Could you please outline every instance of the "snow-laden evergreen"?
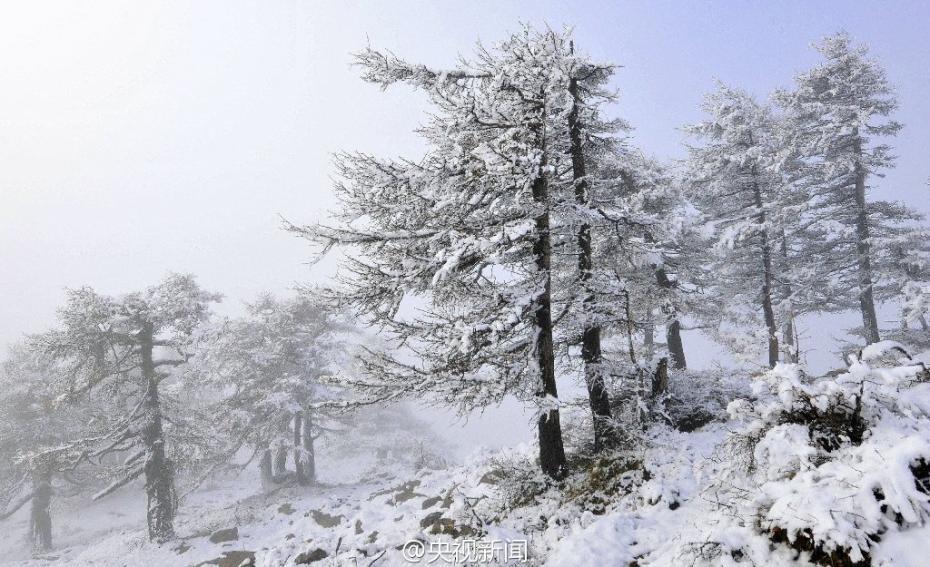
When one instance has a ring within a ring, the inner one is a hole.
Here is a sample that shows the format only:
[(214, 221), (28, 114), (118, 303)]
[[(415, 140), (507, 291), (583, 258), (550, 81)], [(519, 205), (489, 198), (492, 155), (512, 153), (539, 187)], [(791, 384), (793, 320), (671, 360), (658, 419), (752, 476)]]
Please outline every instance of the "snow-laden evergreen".
[(88, 287), (68, 291), (68, 302), (59, 311), (60, 327), (31, 339), (32, 348), (61, 368), (48, 377), (57, 381), (51, 386), (63, 401), (101, 397), (110, 402), (110, 412), (95, 415), (92, 435), (67, 442), (80, 452), (80, 459), (96, 459), (115, 454), (120, 460), (115, 480), (94, 497), (102, 497), (139, 478), (144, 476), (149, 536), (157, 542), (174, 538), (173, 522), (177, 505), (175, 478), (178, 462), (186, 456), (172, 440), (172, 432), (180, 430), (181, 408), (168, 406), (167, 413), (177, 415), (178, 421), (166, 423), (166, 387), (178, 368), (188, 361), (190, 337), (199, 324), (208, 316), (210, 303), (220, 300), (219, 296), (202, 290), (191, 275), (171, 275), (162, 282), (139, 292), (117, 297), (100, 294)]
[(794, 162), (797, 187), (805, 192), (807, 204), (806, 221), (822, 230), (830, 245), (818, 258), (820, 270), (832, 275), (833, 300), (845, 308), (858, 308), (862, 316), (862, 335), (870, 343), (881, 339), (875, 303), (893, 296), (896, 241), (908, 238), (912, 221), (919, 220), (920, 215), (900, 202), (878, 200), (871, 196), (873, 185), (881, 178), (884, 170), (894, 165), (894, 154), (886, 139), (897, 134), (903, 126), (891, 118), (898, 105), (894, 90), (881, 64), (869, 56), (867, 47), (856, 44), (847, 33), (839, 33), (828, 37), (816, 46), (823, 58), (822, 63), (797, 77), (794, 89), (778, 91), (775, 98), (786, 114), (788, 133), (781, 151), (788, 162)]
[(773, 366), (780, 360), (779, 323), (776, 319), (776, 256), (779, 236), (785, 232), (781, 212), (785, 189), (771, 168), (777, 152), (774, 121), (770, 111), (753, 100), (747, 93), (720, 85), (717, 91), (705, 97), (704, 108), (709, 120), (686, 129), (692, 134), (706, 140), (704, 145), (690, 147), (689, 179), (692, 197), (705, 214), (714, 233), (712, 239), (714, 250), (706, 269), (713, 274), (715, 295), (728, 298), (726, 304), (731, 311), (718, 314), (721, 318), (734, 320), (741, 327), (740, 332), (753, 334), (754, 322), (761, 318), (766, 338), (769, 365)]
[(55, 492), (87, 495), (94, 485), (79, 468), (84, 454), (70, 443), (87, 433), (86, 418), (104, 407), (87, 404), (62, 407), (57, 401), (59, 395), (50, 379), (57, 370), (45, 362), (23, 343), (10, 348), (9, 356), (0, 369), (0, 454), (3, 458), (0, 468), (0, 519), (6, 519), (28, 504), (30, 513), (28, 538), (36, 552), (47, 552), (53, 547), (51, 506)]
[[(370, 380), (363, 385), (382, 398), (429, 393), (436, 399), (466, 408), (480, 407), (512, 395), (538, 405), (541, 467), (554, 477), (563, 476), (565, 467), (556, 384), (553, 321), (560, 315), (554, 309), (552, 283), (559, 256), (552, 253), (558, 233), (577, 237), (556, 215), (564, 200), (556, 180), (570, 162), (565, 139), (559, 152), (559, 134), (570, 130), (567, 119), (576, 105), (568, 89), (572, 77), (565, 59), (573, 56), (567, 38), (554, 33), (525, 30), (451, 71), (435, 71), (368, 48), (357, 57), (365, 79), (385, 87), (402, 81), (427, 92), (436, 115), (421, 131), (431, 149), (419, 160), (385, 160), (366, 155), (343, 154), (339, 159), (341, 209), (334, 214), (340, 225), (292, 228), (327, 249), (337, 245), (354, 248), (335, 294), (337, 303), (353, 306), (370, 323), (393, 335), (408, 357), (381, 350), (361, 359)], [(405, 317), (398, 312), (404, 302), (417, 306), (417, 315)]]

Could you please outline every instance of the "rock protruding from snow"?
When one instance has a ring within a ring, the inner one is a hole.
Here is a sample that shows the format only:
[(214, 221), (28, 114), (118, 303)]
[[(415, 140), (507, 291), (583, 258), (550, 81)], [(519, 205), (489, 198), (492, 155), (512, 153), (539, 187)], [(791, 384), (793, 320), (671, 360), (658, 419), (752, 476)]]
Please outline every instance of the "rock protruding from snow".
[(300, 565), (309, 564), (317, 562), (327, 558), (329, 555), (326, 551), (320, 548), (316, 548), (311, 551), (300, 553), (295, 560), (295, 564)]
[(209, 538), (210, 542), (215, 543), (222, 543), (239, 540), (239, 536), (238, 527), (234, 527), (230, 528), (218, 530), (212, 533)]

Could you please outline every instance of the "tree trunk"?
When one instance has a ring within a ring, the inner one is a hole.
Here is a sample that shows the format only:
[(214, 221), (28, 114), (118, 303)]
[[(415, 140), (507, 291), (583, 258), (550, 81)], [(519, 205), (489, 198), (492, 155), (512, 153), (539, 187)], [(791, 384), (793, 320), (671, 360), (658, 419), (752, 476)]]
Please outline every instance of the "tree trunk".
[(679, 370), (686, 370), (687, 366), (681, 333), (681, 325), (679, 319), (674, 319), (666, 326), (666, 340), (670, 358), (672, 362), (672, 367)]
[(664, 357), (659, 360), (652, 378), (651, 393), (652, 399), (654, 400), (667, 392), (668, 388), (668, 359)]
[(33, 495), (31, 501), (30, 524), (30, 535), (33, 551), (37, 553), (43, 553), (52, 549), (52, 530), (50, 508), (52, 495), (51, 478), (51, 471), (47, 465), (41, 465), (33, 473)]
[(316, 482), (315, 457), (312, 411), (306, 410), (302, 433), (302, 438), (304, 457), (305, 461), (303, 466), (304, 470), (304, 475), (308, 484), (313, 484)]
[[(606, 388), (603, 372), (601, 346), (601, 329), (599, 325), (590, 321), (597, 311), (595, 294), (590, 288), (593, 264), (591, 237), (591, 226), (587, 223), (582, 223), (577, 232), (579, 287), (579, 292), (584, 294), (583, 311), (588, 319), (584, 323), (581, 354), (584, 365), (584, 372), (594, 427), (594, 451), (598, 452), (606, 445), (610, 444), (612, 424), (609, 395)], [(576, 78), (571, 78), (569, 85), (569, 91), (573, 98), (573, 106), (568, 118), (574, 186), (576, 203), (584, 208), (588, 203), (588, 185), (579, 113), (580, 99)]]
[[(681, 336), (681, 327), (679, 319), (675, 316), (678, 313), (673, 313), (673, 317), (666, 323), (666, 342), (673, 368), (680, 370), (685, 370), (687, 366), (683, 343)], [(663, 288), (668, 289), (675, 287), (675, 283), (667, 275), (663, 267), (655, 267), (655, 274), (658, 285)]]
[[(779, 350), (778, 331), (775, 319), (772, 298), (772, 262), (771, 247), (767, 228), (765, 227), (766, 217), (760, 188), (758, 183), (755, 179), (752, 183), (753, 195), (758, 212), (756, 216), (757, 221), (760, 226), (760, 243), (763, 274), (763, 282), (761, 292), (761, 300), (764, 319), (768, 332), (768, 364), (770, 368), (774, 367), (779, 359)], [(755, 178), (755, 170), (751, 173)]]
[(281, 433), (275, 451), (273, 472), (277, 481), (283, 481), (287, 473), (286, 464), (288, 452), (286, 439), (288, 437), (291, 415), (285, 414), (281, 423)]
[(148, 500), (147, 509), (147, 522), (150, 541), (165, 542), (175, 537), (173, 522), (176, 512), (177, 503), (175, 490), (173, 465), (167, 457), (163, 429), (158, 387), (158, 379), (153, 358), (153, 330), (151, 324), (146, 324), (140, 334), (139, 341), (142, 358), (142, 373), (147, 385), (144, 404), (147, 422), (142, 432), (142, 439), (149, 456), (145, 464), (146, 491)]
[(303, 413), (299, 411), (294, 413), (293, 434), (293, 456), (297, 483), (302, 486), (308, 486), (309, 482), (306, 475), (304, 463), (305, 459), (302, 454), (303, 450), (303, 437), (302, 433), (303, 425)]
[(785, 346), (785, 357), (787, 362), (796, 364), (799, 360), (798, 348), (795, 341), (795, 333), (794, 314), (789, 312), (786, 316), (783, 333)]
[[(671, 313), (665, 313), (669, 316), (666, 323), (666, 343), (673, 369), (686, 370), (687, 364), (681, 334), (681, 326), (677, 311), (672, 305)], [(677, 287), (677, 283), (669, 278), (664, 266), (657, 264), (652, 264), (657, 283), (662, 289), (670, 290)], [(635, 183), (631, 174), (626, 171), (621, 171), (621, 178), (632, 193), (635, 188)], [(650, 243), (654, 243), (654, 238), (648, 230), (644, 234), (644, 239)]]
[[(543, 472), (552, 478), (559, 479), (564, 477), (567, 467), (562, 437), (559, 408), (552, 405), (558, 401), (556, 384), (551, 305), (551, 244), (547, 169), (548, 165), (545, 137), (545, 111), (543, 111), (542, 124), (538, 133), (541, 151), (540, 168), (532, 188), (534, 201), (544, 209), (535, 219), (536, 236), (533, 248), (537, 272), (542, 288), (536, 300), (534, 319), (536, 334), (533, 354), (540, 376), (541, 395), (545, 407), (541, 410), (538, 423), (540, 466)], [(541, 93), (543, 99), (546, 93)]]
[(874, 302), (870, 244), (870, 231), (868, 219), (868, 211), (865, 197), (866, 171), (861, 163), (862, 150), (861, 139), (856, 131), (854, 145), (855, 175), (856, 232), (858, 279), (860, 306), (863, 323), (864, 338), (869, 344), (881, 341)]
[[(786, 362), (797, 363), (799, 359), (798, 349), (795, 340), (795, 315), (792, 303), (792, 295), (793, 291), (790, 282), (786, 281), (784, 286), (785, 300), (787, 303), (787, 308), (785, 312), (785, 320), (783, 328), (783, 336)], [(783, 264), (787, 270), (789, 261), (787, 239), (784, 230), (782, 230), (781, 239), (781, 253)]]
[(275, 485), (272, 460), (272, 453), (270, 449), (266, 448), (262, 450), (260, 462), (260, 477), (263, 491), (270, 491)]

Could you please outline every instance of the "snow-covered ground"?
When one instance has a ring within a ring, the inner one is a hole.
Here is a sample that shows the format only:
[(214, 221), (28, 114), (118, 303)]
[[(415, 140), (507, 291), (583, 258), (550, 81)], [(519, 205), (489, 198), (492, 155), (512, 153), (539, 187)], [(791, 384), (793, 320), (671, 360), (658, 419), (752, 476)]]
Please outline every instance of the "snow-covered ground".
[[(532, 454), (532, 447), (522, 446), (504, 453), (489, 452), (472, 458), (471, 464), (446, 469), (415, 472), (404, 465), (369, 477), (371, 463), (344, 463), (326, 469), (321, 485), (306, 489), (289, 488), (261, 495), (257, 477), (250, 472), (207, 485), (183, 504), (178, 526), (179, 540), (160, 546), (147, 542), (139, 493), (135, 491), (76, 510), (57, 510), (57, 551), (46, 557), (30, 560), (25, 539), (25, 518), (7, 525), (1, 547), (3, 565), (145, 566), (158, 565), (239, 565), (239, 560), (254, 556), (257, 566), (297, 565), (318, 556), (317, 565), (370, 565), (394, 566), (409, 565), (403, 545), (413, 540), (425, 541), (423, 563), (441, 564), (475, 535), (461, 532), (471, 511), (483, 520), (482, 512), (505, 504), (495, 474), (502, 462), (518, 462)], [(527, 564), (567, 567), (598, 565), (680, 565), (679, 550), (703, 545), (714, 505), (702, 492), (713, 450), (727, 435), (727, 426), (718, 423), (693, 433), (666, 432), (645, 457), (652, 459), (655, 476), (639, 485), (635, 493), (619, 499), (606, 513), (591, 513), (550, 493), (536, 495), (535, 502), (489, 525), (483, 541), (514, 545), (527, 540)], [(924, 565), (930, 527), (890, 534), (873, 555), (874, 565), (916, 567)], [(786, 550), (773, 553), (771, 565), (805, 565)], [(211, 534), (237, 527), (236, 541), (211, 543)], [(736, 540), (743, 536), (735, 526), (729, 526)]]
[[(930, 384), (913, 381), (917, 367), (879, 365), (883, 352), (866, 352), (862, 363), (853, 363), (848, 374), (820, 383), (800, 379), (796, 367), (784, 366), (753, 379), (752, 394), (745, 389), (746, 377), (691, 375), (686, 380), (705, 380), (701, 390), (719, 393), (688, 401), (718, 415), (731, 397), (745, 400), (728, 406), (730, 416), (686, 433), (660, 424), (650, 428), (640, 449), (598, 457), (573, 454), (571, 476), (557, 486), (543, 478), (534, 462), (535, 446), (526, 443), (474, 452), (458, 464), (375, 450), (348, 451), (337, 442), (321, 446), (318, 484), (310, 487), (287, 486), (263, 494), (254, 465), (238, 475), (213, 479), (183, 501), (177, 524), (178, 539), (162, 546), (147, 542), (142, 496), (139, 487), (128, 487), (111, 499), (54, 508), (56, 551), (44, 557), (30, 558), (25, 539), (27, 524), (25, 511), (6, 523), (0, 543), (0, 564), (97, 566), (250, 565), (272, 567), (308, 564), (397, 566), (418, 563), (437, 565), (472, 558), (476, 563), (549, 566), (704, 565), (810, 565), (810, 554), (770, 540), (766, 522), (798, 521), (800, 530), (825, 505), (833, 518), (811, 525), (813, 535), (832, 542), (872, 533), (866, 542), (873, 565), (916, 567), (925, 565), (930, 531), (921, 518), (929, 499), (905, 472), (919, 448), (930, 409)], [(847, 392), (860, 393), (871, 429), (860, 445), (848, 444), (803, 464), (803, 452), (814, 442), (782, 425), (785, 411), (811, 396), (826, 409)], [(741, 474), (733, 443), (748, 433), (756, 435), (751, 473)], [(822, 483), (830, 475), (846, 475), (843, 486)], [(871, 509), (870, 503), (874, 485), (884, 493)], [(671, 389), (687, 392), (689, 382), (680, 379)], [(787, 517), (781, 506), (795, 506)], [(915, 360), (928, 361), (930, 353), (924, 353)], [(893, 512), (877, 509), (883, 501)], [(893, 470), (903, 462), (903, 476)]]

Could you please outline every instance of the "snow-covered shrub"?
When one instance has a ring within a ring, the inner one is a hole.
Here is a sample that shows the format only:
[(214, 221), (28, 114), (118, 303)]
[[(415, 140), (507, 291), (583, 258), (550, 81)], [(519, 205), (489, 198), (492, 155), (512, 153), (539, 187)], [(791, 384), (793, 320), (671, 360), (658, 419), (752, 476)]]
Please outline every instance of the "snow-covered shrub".
[[(797, 365), (781, 365), (753, 380), (752, 399), (737, 399), (727, 409), (741, 425), (721, 448), (727, 458), (720, 469), (716, 490), (731, 501), (725, 509), (774, 542), (788, 545), (814, 563), (833, 565), (865, 565), (874, 546), (886, 532), (923, 524), (930, 516), (930, 417), (930, 375), (923, 364), (911, 361), (898, 344), (888, 341), (870, 346), (851, 360), (847, 373), (810, 380)], [(749, 545), (731, 551), (734, 555), (753, 554)]]

